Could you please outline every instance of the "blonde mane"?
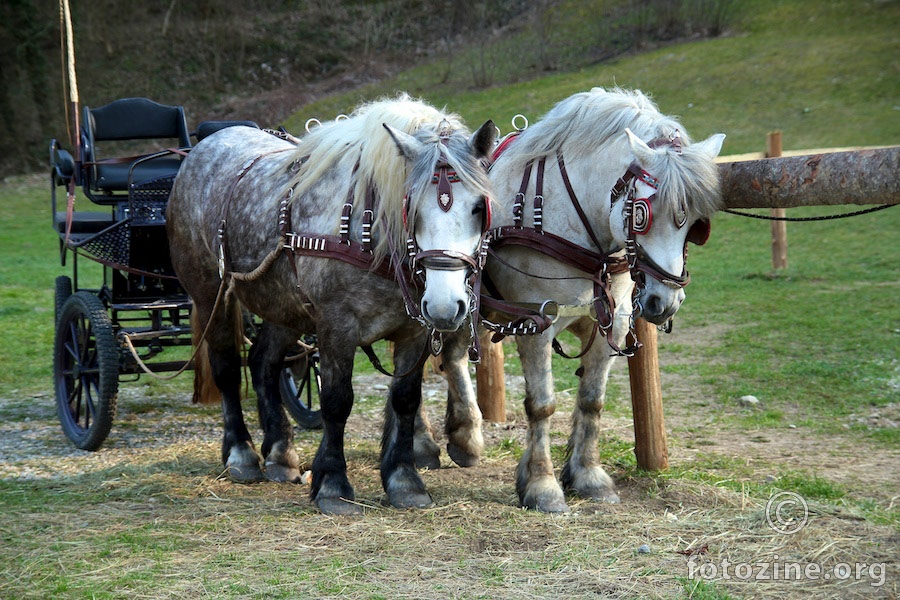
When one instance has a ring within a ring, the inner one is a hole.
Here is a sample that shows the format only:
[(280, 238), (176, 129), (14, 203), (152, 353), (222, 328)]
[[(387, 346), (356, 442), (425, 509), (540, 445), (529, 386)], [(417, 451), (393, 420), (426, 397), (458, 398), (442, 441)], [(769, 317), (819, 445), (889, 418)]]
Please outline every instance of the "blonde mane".
[(681, 198), (686, 198), (694, 212), (702, 216), (710, 216), (721, 207), (718, 172), (709, 157), (692, 149), (689, 135), (675, 118), (662, 114), (655, 103), (639, 90), (615, 88), (608, 90), (598, 87), (586, 92), (577, 93), (559, 102), (538, 122), (523, 132), (520, 139), (509, 147), (506, 153), (513, 169), (522, 169), (527, 162), (545, 156), (552, 156), (565, 145), (566, 157), (589, 156), (618, 137), (628, 128), (636, 135), (646, 142), (656, 138), (670, 138), (677, 133), (681, 139), (682, 149), (680, 154), (671, 149), (661, 151), (665, 156), (661, 164), (661, 171), (652, 173), (660, 179), (658, 202), (674, 209)]
[[(486, 191), (490, 184), (474, 159), (467, 158), (468, 132), (457, 115), (444, 112), (402, 93), (398, 98), (375, 101), (358, 107), (348, 118), (329, 122), (313, 130), (303, 138), (298, 147), (296, 157), (306, 159), (287, 185), (294, 189), (293, 198), (299, 198), (312, 189), (323, 175), (350, 156), (357, 167), (353, 180), (354, 214), (361, 214), (367, 190), (371, 185), (376, 190), (377, 198), (372, 235), (376, 241), (374, 256), (376, 264), (390, 252), (390, 238), (399, 251), (404, 247), (406, 235), (402, 223), (403, 198), (409, 191), (424, 190), (430, 182), (435, 164), (442, 154), (458, 172), (463, 182)], [(384, 124), (414, 136), (421, 142), (432, 145), (431, 151), (423, 153), (415, 165), (411, 165), (400, 153)], [(451, 134), (450, 140), (441, 140), (438, 133), (442, 123), (449, 123)], [(417, 205), (414, 192), (410, 199), (409, 220), (414, 221)]]

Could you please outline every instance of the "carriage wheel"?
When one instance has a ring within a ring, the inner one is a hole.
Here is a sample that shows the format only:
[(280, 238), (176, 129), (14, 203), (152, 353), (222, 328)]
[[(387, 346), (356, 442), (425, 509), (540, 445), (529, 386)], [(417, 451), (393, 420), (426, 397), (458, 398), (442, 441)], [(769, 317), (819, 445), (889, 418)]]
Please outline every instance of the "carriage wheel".
[(314, 398), (319, 395), (321, 383), (321, 376), (319, 368), (318, 350), (313, 350), (304, 357), (288, 362), (282, 371), (279, 383), (282, 400), (291, 415), (300, 427), (306, 429), (318, 429), (323, 427), (321, 412), (312, 408)]
[(109, 434), (116, 409), (118, 385), (119, 355), (110, 318), (101, 300), (89, 292), (76, 292), (63, 303), (58, 319), (54, 349), (54, 373), (58, 413), (64, 432), (77, 448), (87, 450), (97, 450)]
[(58, 276), (55, 281), (55, 320), (58, 322), (64, 302), (72, 295), (72, 281), (70, 277), (64, 275), (62, 276)]

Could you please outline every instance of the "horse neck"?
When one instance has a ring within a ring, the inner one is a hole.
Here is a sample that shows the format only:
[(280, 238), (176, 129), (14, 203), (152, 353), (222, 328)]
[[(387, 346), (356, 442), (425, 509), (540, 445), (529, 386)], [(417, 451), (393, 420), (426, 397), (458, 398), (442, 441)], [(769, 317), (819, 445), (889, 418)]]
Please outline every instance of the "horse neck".
[[(565, 145), (562, 151), (568, 176), (576, 196), (604, 250), (608, 251), (616, 245), (610, 223), (611, 208), (610, 201), (610, 191), (618, 179), (626, 172), (631, 156), (626, 144), (613, 143), (589, 153), (566, 152)], [(544, 176), (543, 222), (545, 231), (559, 235), (587, 248), (593, 248), (594, 244), (582, 223), (563, 182), (555, 154), (546, 157)], [(498, 197), (495, 212), (495, 226), (513, 225), (513, 206), (522, 181), (525, 167), (501, 155), (491, 172), (491, 179)], [(535, 162), (524, 202), (525, 226), (532, 226), (534, 194), (537, 164)]]

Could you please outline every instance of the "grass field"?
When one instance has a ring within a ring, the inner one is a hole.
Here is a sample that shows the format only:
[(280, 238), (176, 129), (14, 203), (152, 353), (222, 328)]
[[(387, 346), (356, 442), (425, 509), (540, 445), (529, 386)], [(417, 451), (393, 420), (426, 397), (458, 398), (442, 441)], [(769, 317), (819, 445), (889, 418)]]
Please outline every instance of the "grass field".
[[(352, 109), (358, 102), (404, 90), (459, 112), (473, 128), (490, 118), (507, 134), (512, 116), (520, 112), (534, 121), (565, 96), (597, 86), (639, 88), (651, 93), (665, 113), (677, 115), (695, 140), (720, 131), (728, 134), (722, 154), (739, 154), (764, 150), (766, 132), (777, 129), (784, 132), (784, 149), (896, 144), (900, 136), (898, 101), (900, 94), (900, 38), (895, 34), (900, 26), (900, 9), (896, 2), (854, 0), (845, 2), (817, 1), (743, 0), (735, 4), (734, 26), (728, 35), (719, 38), (689, 41), (548, 77), (475, 89), (467, 78), (474, 56), (463, 52), (454, 58), (455, 78), (442, 84), (437, 65), (427, 64), (401, 74), (397, 78), (307, 105), (285, 124), (290, 131), (301, 131), (308, 117), (327, 119)], [(534, 43), (523, 39), (521, 48), (497, 48), (501, 66), (509, 54), (527, 58)], [(497, 81), (514, 80), (515, 74), (498, 73)], [(514, 60), (507, 68), (516, 69)]]
[[(0, 366), (0, 598), (587, 598), (893, 598), (900, 595), (900, 269), (900, 207), (852, 219), (788, 225), (789, 269), (771, 272), (769, 224), (722, 213), (715, 218), (709, 245), (691, 250), (692, 281), (672, 335), (659, 337), (671, 469), (661, 473), (644, 473), (635, 466), (627, 371), (621, 363), (612, 374), (601, 453), (624, 501), (615, 507), (571, 500), (572, 514), (551, 516), (516, 509), (513, 471), (524, 446), (522, 390), (514, 348), (507, 344), (508, 422), (485, 426), (487, 449), (482, 465), (471, 469), (445, 468), (423, 474), (436, 503), (432, 509), (410, 512), (382, 508), (377, 459), (384, 378), (360, 367), (354, 381), (358, 399), (348, 430), (349, 473), (368, 514), (357, 520), (323, 517), (310, 507), (304, 486), (235, 485), (219, 478), (219, 409), (190, 405), (190, 376), (164, 384), (144, 379), (120, 385), (120, 410), (106, 445), (96, 454), (73, 450), (59, 428), (52, 393), (53, 279), (61, 273), (49, 211), (49, 187), (44, 176), (14, 176), (0, 183)], [(345, 109), (359, 98), (406, 88), (458, 110), (470, 124), (523, 112), (533, 119), (570, 92), (613, 83), (652, 91), (664, 112), (679, 114), (695, 139), (720, 130), (728, 134), (725, 153), (760, 151), (768, 130), (782, 129), (786, 148), (892, 144), (900, 142), (899, 6), (897, 2), (784, 2), (742, 1), (739, 23), (729, 37), (684, 43), (567, 74), (480, 91), (433, 85), (426, 67), (388, 83), (303, 110), (298, 120)], [(559, 403), (552, 439), (557, 460), (564, 454), (577, 365), (558, 359), (554, 364)], [(799, 493), (807, 507), (787, 506), (785, 516), (809, 523), (791, 536), (777, 533), (766, 524), (766, 503), (781, 492)], [(442, 383), (432, 374), (426, 388), (427, 409), (438, 428), (443, 424)], [(301, 460), (311, 461), (320, 433), (297, 431)], [(834, 213), (842, 207), (790, 210), (791, 216)], [(800, 577), (784, 576), (784, 566), (817, 567)], [(741, 405), (744, 394), (758, 397), (757, 406)], [(248, 423), (257, 422), (251, 402), (246, 403)]]

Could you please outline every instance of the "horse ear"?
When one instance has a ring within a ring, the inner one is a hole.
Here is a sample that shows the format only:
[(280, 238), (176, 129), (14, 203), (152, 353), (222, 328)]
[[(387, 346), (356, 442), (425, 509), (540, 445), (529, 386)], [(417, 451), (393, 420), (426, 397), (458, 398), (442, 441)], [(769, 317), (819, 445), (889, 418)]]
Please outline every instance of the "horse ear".
[(646, 143), (637, 136), (627, 127), (625, 130), (631, 150), (637, 162), (642, 165), (646, 165), (650, 163), (654, 154), (654, 150), (649, 147)]
[(710, 158), (714, 158), (718, 156), (721, 150), (725, 138), (725, 134), (719, 133), (711, 136), (706, 140), (694, 144), (694, 147), (707, 154)]
[(488, 120), (469, 138), (469, 145), (475, 153), (477, 158), (483, 158), (489, 155), (494, 149), (497, 132), (497, 130), (492, 120)]
[(383, 126), (392, 138), (403, 157), (410, 161), (414, 161), (424, 150), (424, 145), (414, 137), (404, 132), (394, 128), (383, 122)]

